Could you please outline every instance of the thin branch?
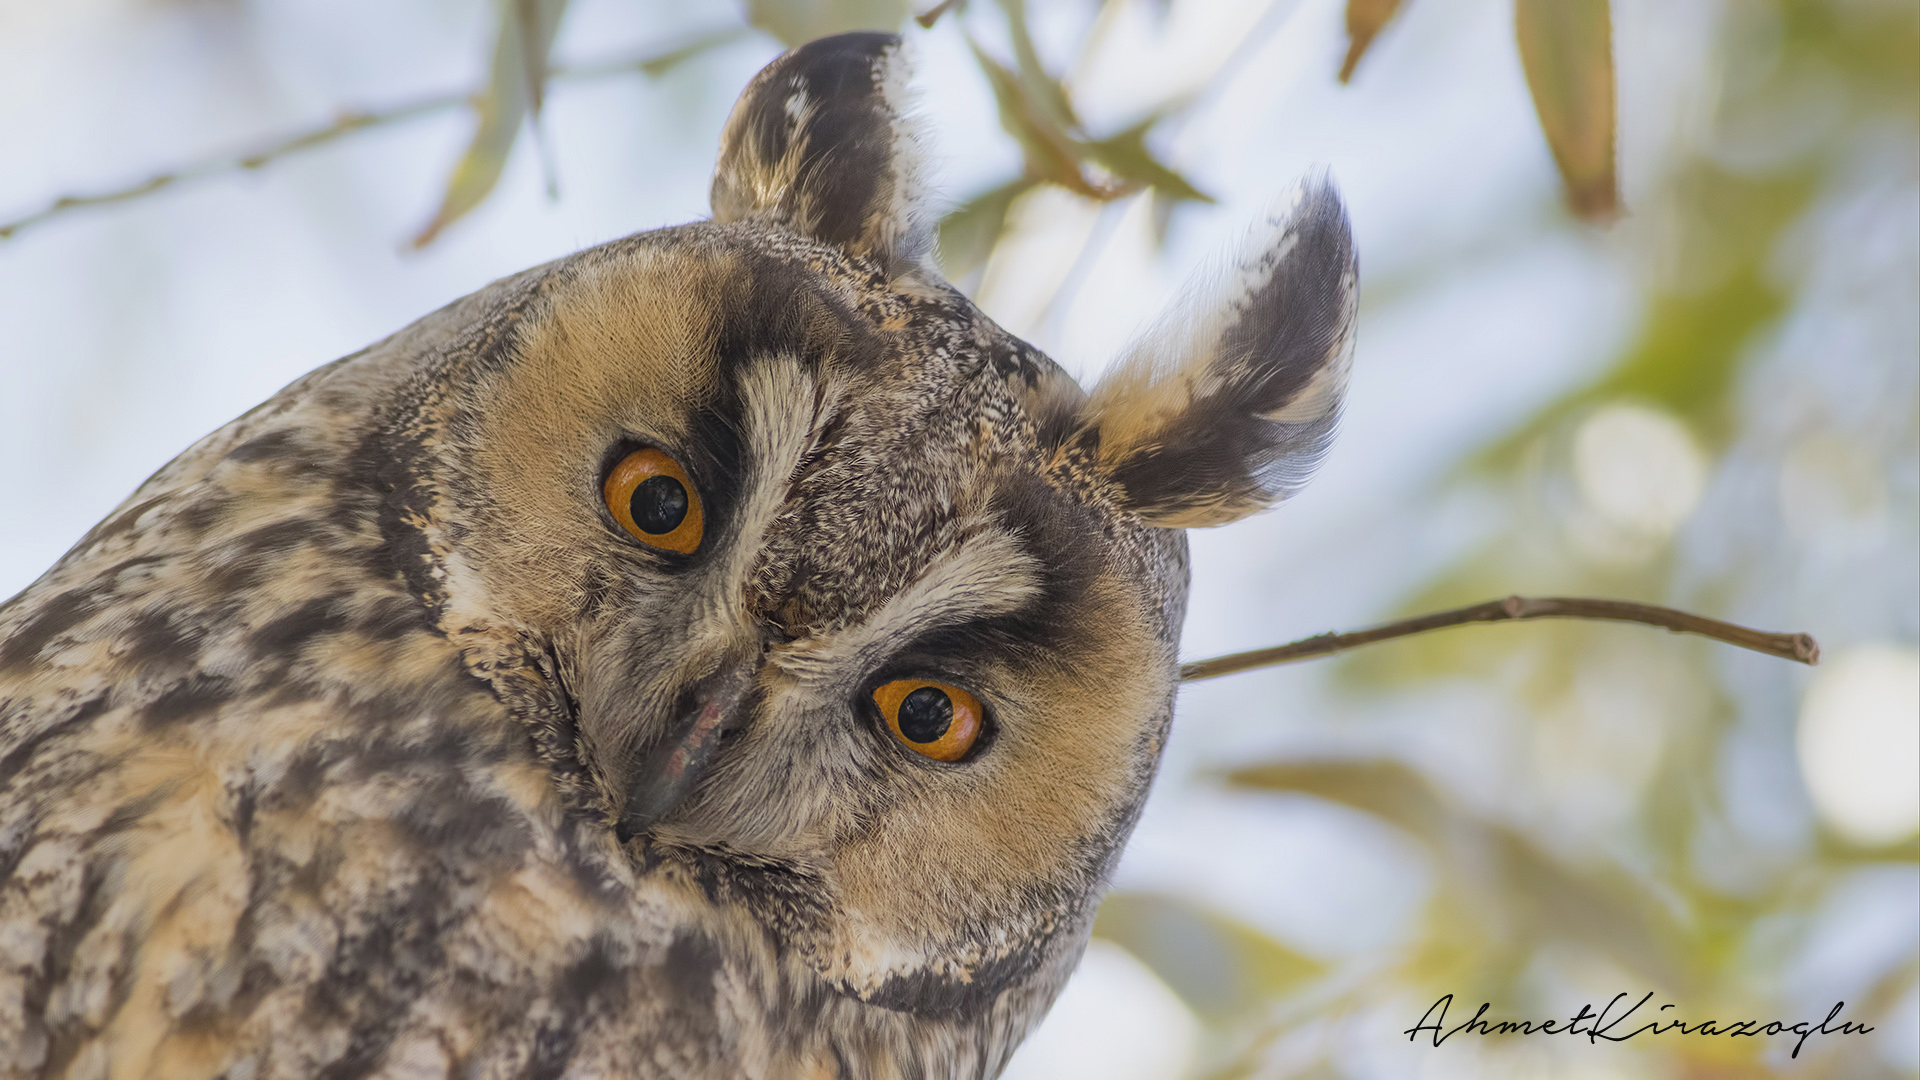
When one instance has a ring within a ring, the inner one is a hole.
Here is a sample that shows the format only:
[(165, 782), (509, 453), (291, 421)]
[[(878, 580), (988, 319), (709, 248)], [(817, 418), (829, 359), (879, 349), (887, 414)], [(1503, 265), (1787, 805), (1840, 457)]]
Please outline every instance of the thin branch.
[(344, 110), (330, 123), (276, 139), (245, 153), (223, 155), (159, 174), (135, 184), (95, 194), (61, 196), (40, 210), (0, 224), (0, 241), (55, 217), (74, 210), (132, 200), (166, 188), (230, 172), (258, 169), (281, 157), (322, 144), (360, 130), (397, 123), (472, 103), (475, 95), (464, 93), (435, 96), (376, 112)]
[[(74, 210), (129, 201), (169, 188), (237, 171), (256, 170), (293, 153), (316, 147), (358, 131), (394, 124), (461, 107), (474, 107), (480, 96), (473, 91), (448, 92), (376, 111), (341, 110), (332, 122), (266, 141), (251, 151), (220, 155), (156, 175), (137, 183), (99, 193), (61, 196), (41, 209), (0, 224), (0, 241)], [(745, 26), (718, 31), (668, 49), (574, 66), (555, 66), (546, 73), (549, 80), (589, 80), (636, 72), (654, 76), (696, 53), (748, 34)]]
[(933, 8), (915, 17), (915, 21), (923, 28), (930, 30), (944, 14), (960, 5), (965, 0), (944, 0)]
[(1193, 682), (1259, 668), (1320, 657), (1373, 643), (1458, 625), (1549, 618), (1567, 618), (1632, 622), (1661, 627), (1676, 633), (1693, 633), (1759, 652), (1812, 665), (1818, 663), (1820, 649), (1811, 635), (1764, 632), (1668, 608), (1617, 600), (1554, 597), (1534, 598), (1511, 596), (1505, 599), (1442, 611), (1350, 633), (1326, 633), (1283, 645), (1182, 664), (1180, 671), (1181, 682)]

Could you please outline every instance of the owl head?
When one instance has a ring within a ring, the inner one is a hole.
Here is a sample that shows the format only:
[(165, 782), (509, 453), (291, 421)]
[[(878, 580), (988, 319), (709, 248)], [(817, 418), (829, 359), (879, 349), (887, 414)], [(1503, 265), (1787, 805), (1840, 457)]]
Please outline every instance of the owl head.
[(1147, 793), (1170, 724), (1187, 579), (1184, 528), (1225, 524), (1272, 505), (1304, 481), (1330, 440), (1348, 369), (1357, 272), (1344, 210), (1327, 182), (1304, 183), (1226, 274), (1163, 320), (1089, 392), (944, 282), (931, 260), (935, 221), (904, 104), (901, 41), (886, 34), (846, 34), (792, 50), (754, 78), (727, 122), (712, 190), (712, 220), (630, 236), (498, 283), (383, 347), (417, 359), (395, 383), (380, 461), (409, 574), (467, 660), (527, 722), (563, 789), (647, 873), (673, 877), (734, 914), (737, 934), (761, 933), (830, 995), (941, 1023), (1023, 1027), (1050, 1000), (1083, 947), (1094, 906)]

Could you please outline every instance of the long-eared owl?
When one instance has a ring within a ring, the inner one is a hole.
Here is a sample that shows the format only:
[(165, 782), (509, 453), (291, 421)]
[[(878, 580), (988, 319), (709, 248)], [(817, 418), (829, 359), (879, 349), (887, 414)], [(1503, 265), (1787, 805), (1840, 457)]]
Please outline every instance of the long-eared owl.
[(1348, 370), (1357, 272), (1344, 210), (1326, 180), (1304, 182), (1211, 290), (1170, 315), (1089, 392), (941, 280), (896, 37), (852, 33), (790, 51), (749, 84), (723, 132), (708, 221), (633, 235), (504, 279), (298, 381), (169, 462), (0, 613), (0, 1076), (94, 1078), (993, 1077), (1077, 964), (1107, 877), (1144, 801), (1171, 719), (1187, 574), (1184, 528), (1227, 523), (1275, 503), (1303, 481), (1330, 441)]

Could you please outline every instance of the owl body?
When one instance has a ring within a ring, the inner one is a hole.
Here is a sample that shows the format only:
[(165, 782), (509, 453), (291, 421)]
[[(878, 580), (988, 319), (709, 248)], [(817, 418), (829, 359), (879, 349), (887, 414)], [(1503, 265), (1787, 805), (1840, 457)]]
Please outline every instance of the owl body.
[[(1182, 319), (1089, 396), (1044, 356), (996, 326), (932, 271), (895, 38), (848, 34), (790, 52), (750, 85), (723, 138), (713, 221), (643, 233), (507, 278), (297, 382), (170, 462), (0, 614), (0, 1077), (992, 1077), (1072, 972), (1105, 881), (1146, 795), (1170, 719), (1187, 569), (1182, 527), (1227, 521), (1284, 495), (1327, 443), (1349, 355), (1354, 269), (1343, 213), (1326, 185), (1307, 186), (1209, 309)], [(631, 461), (666, 461), (681, 512), (670, 535), (614, 486)], [(888, 685), (949, 709), (936, 742)]]

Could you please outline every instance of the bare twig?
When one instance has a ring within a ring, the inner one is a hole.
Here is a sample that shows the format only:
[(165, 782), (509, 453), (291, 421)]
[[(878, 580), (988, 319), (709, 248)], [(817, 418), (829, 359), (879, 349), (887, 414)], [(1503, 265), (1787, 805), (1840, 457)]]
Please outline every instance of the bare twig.
[(1697, 634), (1759, 652), (1812, 665), (1818, 663), (1819, 647), (1810, 635), (1763, 632), (1665, 607), (1607, 599), (1514, 596), (1425, 615), (1355, 632), (1322, 634), (1284, 645), (1182, 664), (1179, 674), (1182, 682), (1199, 681), (1258, 668), (1315, 658), (1385, 640), (1464, 624), (1550, 618), (1594, 619), (1642, 623), (1675, 632)]
[(435, 96), (376, 112), (342, 110), (331, 123), (272, 140), (251, 151), (220, 156), (157, 174), (141, 182), (95, 194), (61, 196), (40, 210), (0, 224), (0, 239), (6, 239), (52, 218), (77, 209), (132, 200), (167, 188), (229, 172), (258, 169), (281, 157), (322, 144), (355, 131), (397, 123), (471, 103), (474, 95), (462, 93)]
[(933, 8), (915, 17), (915, 21), (923, 28), (931, 29), (944, 14), (960, 5), (965, 0), (944, 0)]
[[(0, 241), (53, 218), (75, 210), (133, 200), (164, 189), (236, 171), (255, 170), (291, 154), (318, 146), (358, 131), (395, 124), (451, 109), (474, 106), (479, 96), (474, 92), (460, 91), (435, 95), (379, 110), (341, 110), (332, 122), (272, 139), (247, 152), (220, 155), (149, 177), (137, 183), (93, 194), (60, 196), (40, 210), (0, 223)], [(748, 27), (725, 29), (667, 49), (580, 65), (551, 67), (546, 76), (550, 80), (588, 80), (635, 72), (652, 76), (701, 51), (746, 35)]]

